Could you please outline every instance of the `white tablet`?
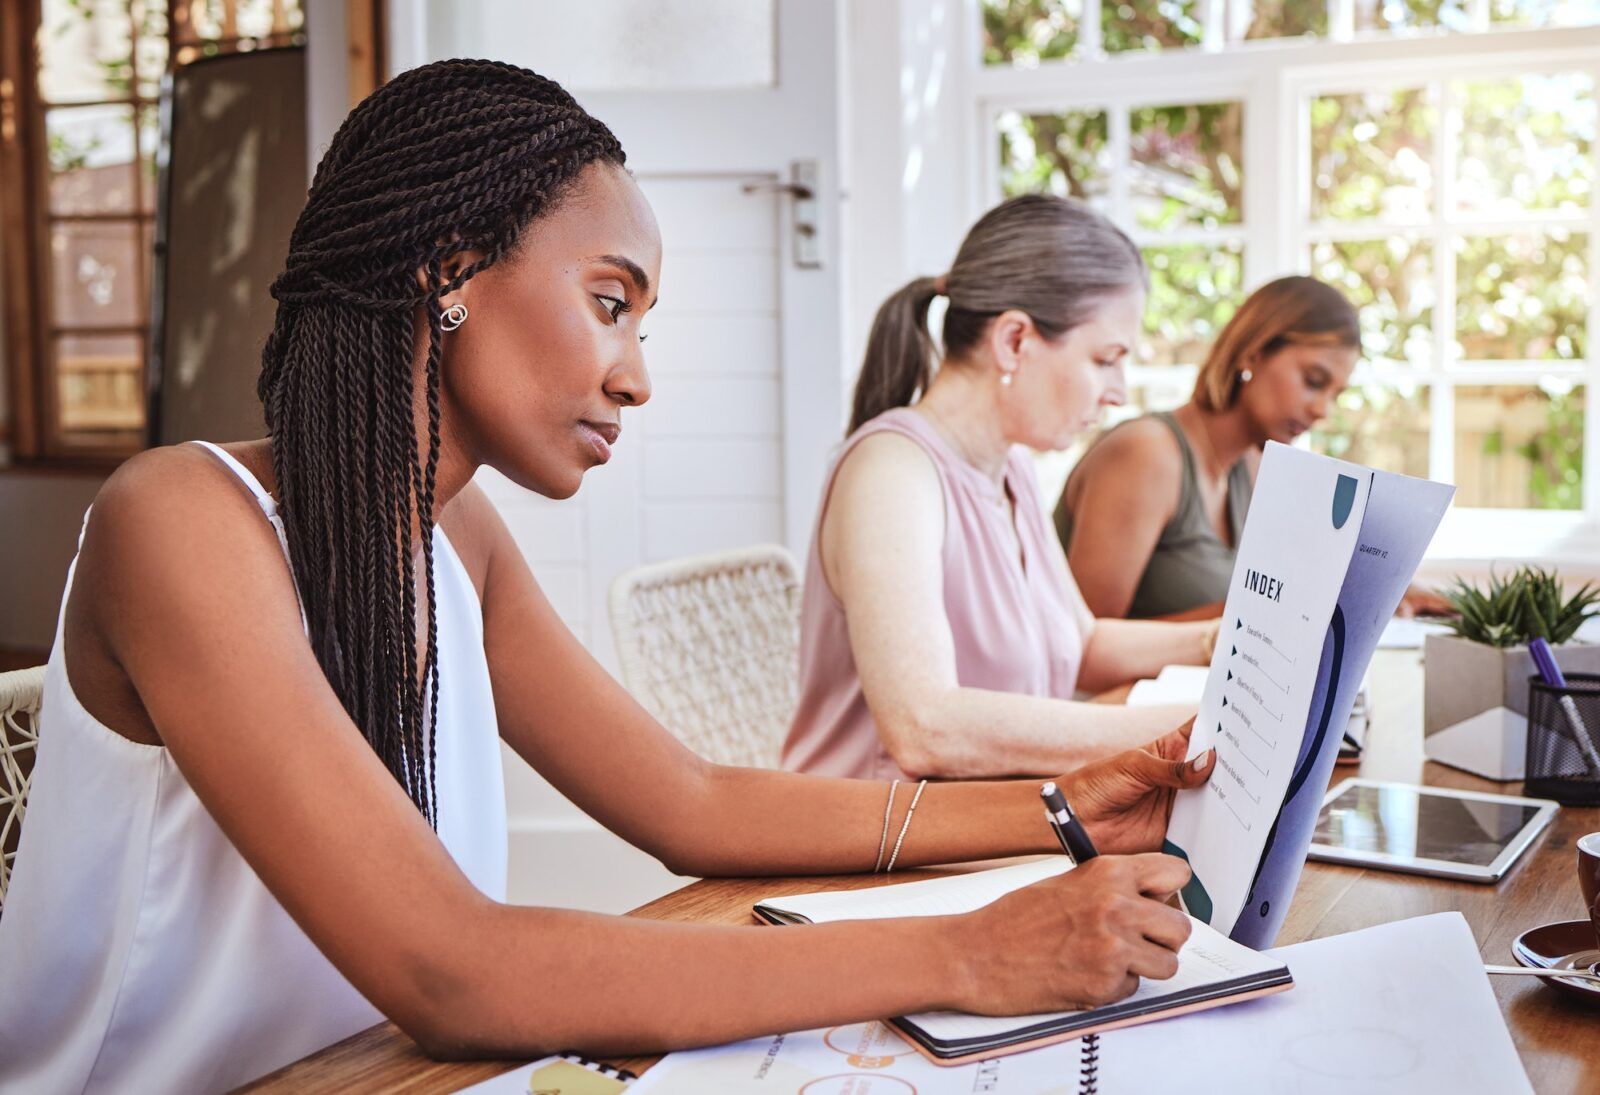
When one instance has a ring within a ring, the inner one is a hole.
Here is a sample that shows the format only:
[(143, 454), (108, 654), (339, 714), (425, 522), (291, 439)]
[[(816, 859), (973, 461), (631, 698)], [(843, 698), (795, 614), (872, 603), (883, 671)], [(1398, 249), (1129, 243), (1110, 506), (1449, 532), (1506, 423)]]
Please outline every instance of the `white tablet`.
[(1496, 882), (1552, 820), (1559, 805), (1553, 801), (1349, 778), (1331, 789), (1324, 802), (1309, 851), (1310, 859), (1481, 882)]

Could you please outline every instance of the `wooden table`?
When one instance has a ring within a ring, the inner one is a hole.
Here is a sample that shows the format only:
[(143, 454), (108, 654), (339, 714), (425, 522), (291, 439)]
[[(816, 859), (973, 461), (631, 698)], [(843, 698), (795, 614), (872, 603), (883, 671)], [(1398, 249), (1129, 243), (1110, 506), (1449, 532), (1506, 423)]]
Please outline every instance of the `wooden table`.
[[(1489, 886), (1316, 863), (1306, 867), (1278, 943), (1289, 944), (1433, 912), (1460, 910), (1470, 923), (1486, 962), (1509, 963), (1511, 941), (1525, 929), (1553, 921), (1580, 918), (1584, 911), (1576, 883), (1575, 840), (1600, 828), (1600, 808), (1567, 808), (1500, 884)], [(368, 1091), (447, 1092), (507, 1071), (512, 1061), (443, 1064), (429, 1060), (391, 1024), (382, 1024), (259, 1080), (246, 1090), (298, 1092)], [(1600, 1091), (1600, 1011), (1528, 978), (1490, 978), (1534, 1089), (1541, 1093)], [(1518, 785), (1496, 784), (1423, 760), (1421, 749), (1421, 671), (1418, 651), (1379, 651), (1371, 668), (1372, 728), (1360, 775), (1458, 788), (1518, 793)], [(654, 919), (751, 925), (750, 908), (756, 898), (828, 888), (849, 889), (886, 884), (882, 875), (815, 879), (701, 880), (630, 913)], [(640, 1072), (657, 1058), (647, 1057), (611, 1062)], [(912, 871), (893, 881), (936, 876), (940, 871)], [(1339, 768), (1335, 780), (1355, 772)]]

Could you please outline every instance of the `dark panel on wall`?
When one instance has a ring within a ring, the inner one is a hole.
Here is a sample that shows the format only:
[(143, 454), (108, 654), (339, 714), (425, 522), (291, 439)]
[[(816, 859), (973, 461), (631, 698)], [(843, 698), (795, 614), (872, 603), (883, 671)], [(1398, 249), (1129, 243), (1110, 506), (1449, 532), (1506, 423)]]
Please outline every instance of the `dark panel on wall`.
[(292, 228), (308, 190), (304, 47), (288, 47), (204, 58), (176, 70), (162, 104), (163, 167), (159, 190), (150, 378), (152, 444), (169, 444), (196, 438), (221, 441), (259, 437), (265, 432), (255, 389), (261, 350), (276, 311), (268, 288), (282, 268)]

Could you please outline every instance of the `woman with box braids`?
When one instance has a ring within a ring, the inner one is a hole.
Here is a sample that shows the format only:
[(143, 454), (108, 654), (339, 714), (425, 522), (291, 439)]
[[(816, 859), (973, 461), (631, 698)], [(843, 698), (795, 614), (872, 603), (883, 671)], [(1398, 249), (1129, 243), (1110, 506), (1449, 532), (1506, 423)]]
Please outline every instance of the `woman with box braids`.
[[(615, 138), (551, 81), (502, 63), (448, 60), (397, 76), (352, 112), (323, 157), (290, 244), (259, 382), (269, 436), (160, 446), (126, 460), (96, 494), (62, 600), (23, 832), (0, 921), (0, 1090), (229, 1090), (387, 1019), (438, 1058), (653, 1052), (946, 1007), (1013, 1015), (1109, 1001), (1174, 970), (1188, 920), (1158, 899), (1185, 884), (1187, 867), (1158, 849), (1176, 789), (1201, 785), (1210, 769), (1185, 763), (1185, 733), (1057, 777), (1103, 854), (968, 915), (754, 932), (736, 925), (682, 925), (510, 902), (512, 873), (561, 860), (561, 836), (510, 832), (506, 792), (529, 778), (502, 766), (525, 763), (604, 827), (682, 875), (868, 872), (892, 827), (890, 869), (1053, 850), (1035, 785), (962, 781), (895, 798), (889, 785), (715, 764), (692, 753), (604, 670), (558, 612), (560, 573), (536, 576), (490, 491), (523, 527), (571, 510), (528, 512), (517, 490), (564, 500), (611, 459), (624, 425), (652, 395), (640, 324), (659, 297), (661, 229)], [(566, 523), (579, 556), (617, 559), (634, 530), (594, 519)], [(704, 301), (742, 269), (707, 252), (692, 296)], [(608, 864), (576, 859), (550, 881), (602, 885)], [(737, 179), (663, 181), (671, 193), (737, 191)], [(860, 977), (860, 955), (875, 955), (882, 976)]]
[[(625, 162), (614, 135), (553, 82), (511, 65), (487, 61), (444, 61), (405, 72), (364, 101), (343, 123), (318, 167), (308, 200), (292, 234), (285, 271), (271, 288), (280, 309), (265, 348), (258, 390), (264, 406), (289, 551), (317, 658), (356, 725), (426, 817), (434, 824), (432, 736), (437, 704), (437, 638), (433, 558), (434, 492), (438, 453), (440, 360), (445, 318), (440, 298), (501, 258), (535, 217), (592, 161)], [(422, 330), (427, 338), (424, 375), (428, 444), (423, 454), (414, 438), (412, 366), (415, 339)], [(416, 664), (418, 581), (410, 559), (421, 541), (426, 642), (422, 667)], [(441, 271), (450, 257), (471, 250), (483, 256), (447, 279)]]

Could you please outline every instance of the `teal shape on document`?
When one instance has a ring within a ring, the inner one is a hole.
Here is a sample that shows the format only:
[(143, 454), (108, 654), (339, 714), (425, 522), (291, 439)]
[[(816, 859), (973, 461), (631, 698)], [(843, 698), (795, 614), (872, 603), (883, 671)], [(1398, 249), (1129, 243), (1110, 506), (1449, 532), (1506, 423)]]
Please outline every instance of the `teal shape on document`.
[[(1191, 879), (1182, 889), (1181, 894), (1184, 905), (1190, 915), (1203, 922), (1210, 923), (1214, 908), (1212, 900), (1197, 875), (1193, 874), (1191, 863)], [(1162, 849), (1165, 854), (1175, 856), (1188, 862), (1189, 858), (1184, 850), (1169, 839), (1164, 839)]]
[(1349, 475), (1338, 474), (1332, 507), (1333, 528), (1340, 529), (1345, 524), (1352, 510), (1358, 481)]

